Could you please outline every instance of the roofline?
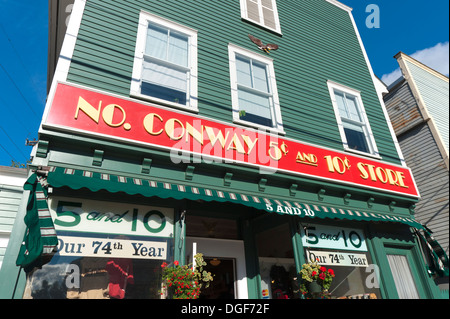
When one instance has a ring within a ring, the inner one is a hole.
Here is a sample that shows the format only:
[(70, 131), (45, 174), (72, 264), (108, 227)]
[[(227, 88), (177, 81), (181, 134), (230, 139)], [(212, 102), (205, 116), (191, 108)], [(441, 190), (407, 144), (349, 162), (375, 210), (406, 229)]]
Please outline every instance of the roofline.
[(325, 0), (328, 2), (346, 11), (350, 13), (351, 11), (352, 13), (353, 8), (350, 7), (336, 0)]
[(425, 69), (436, 76), (444, 80), (445, 81), (449, 82), (449, 77), (434, 69), (430, 67), (415, 59), (401, 51), (394, 56), (394, 58), (398, 60), (401, 58), (402, 58), (424, 69)]

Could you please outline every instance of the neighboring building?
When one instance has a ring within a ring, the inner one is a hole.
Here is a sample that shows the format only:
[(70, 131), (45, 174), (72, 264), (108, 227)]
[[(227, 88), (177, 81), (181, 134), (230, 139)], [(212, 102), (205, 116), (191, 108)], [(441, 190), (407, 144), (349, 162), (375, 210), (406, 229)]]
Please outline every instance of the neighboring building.
[[(20, 223), (12, 230), (26, 242), (39, 237), (41, 246), (22, 245), (22, 239), (10, 243), (8, 251), (17, 253), (19, 268), (12, 259), (0, 275), (3, 286), (0, 295), (17, 298), (161, 298), (161, 263), (189, 263), (196, 251), (203, 253), (215, 278), (205, 297), (227, 296), (243, 299), (300, 298), (298, 273), (305, 261), (316, 260), (336, 273), (330, 292), (333, 298), (436, 298), (437, 287), (428, 276), (414, 230), (424, 228), (414, 220), (414, 206), (420, 197), (411, 172), (405, 165), (385, 108), (374, 86), (375, 79), (349, 7), (333, 0), (298, 0), (170, 1), (75, 0), (60, 54), (50, 49), (50, 61), (59, 56), (56, 69), (49, 68), (52, 83), (26, 188), (34, 205), (20, 212), (21, 217), (41, 217), (41, 233)], [(50, 39), (54, 39), (66, 19), (51, 8)], [(48, 256), (55, 245), (58, 253)], [(263, 40), (256, 46), (253, 37)]]
[(1, 268), (13, 226), (20, 206), (23, 192), (23, 186), (26, 180), (27, 174), (27, 170), (23, 168), (0, 166), (0, 270)]
[(416, 219), (429, 228), (446, 253), (449, 254), (449, 78), (401, 52), (395, 56), (400, 66), (403, 76), (388, 87), (389, 93), (384, 95), (384, 100), (400, 145), (407, 164), (412, 170), (422, 199), (416, 204), (415, 215)]

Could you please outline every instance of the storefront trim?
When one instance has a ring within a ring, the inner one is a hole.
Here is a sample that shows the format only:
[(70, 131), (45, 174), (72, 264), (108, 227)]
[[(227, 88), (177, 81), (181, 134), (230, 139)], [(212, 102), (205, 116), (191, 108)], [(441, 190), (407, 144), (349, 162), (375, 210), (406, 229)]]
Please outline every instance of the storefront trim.
[(322, 219), (326, 218), (378, 222), (399, 222), (418, 229), (424, 229), (423, 225), (408, 217), (361, 211), (304, 203), (300, 203), (289, 198), (275, 197), (258, 194), (243, 193), (209, 188), (198, 187), (191, 184), (177, 184), (155, 180), (135, 178), (124, 176), (58, 167), (50, 167), (47, 180), (51, 187), (68, 187), (75, 190), (87, 188), (94, 192), (101, 190), (106, 190), (112, 193), (124, 192), (130, 195), (140, 194), (147, 197), (151, 197), (198, 200), (236, 203), (268, 212), (273, 212), (278, 214)]

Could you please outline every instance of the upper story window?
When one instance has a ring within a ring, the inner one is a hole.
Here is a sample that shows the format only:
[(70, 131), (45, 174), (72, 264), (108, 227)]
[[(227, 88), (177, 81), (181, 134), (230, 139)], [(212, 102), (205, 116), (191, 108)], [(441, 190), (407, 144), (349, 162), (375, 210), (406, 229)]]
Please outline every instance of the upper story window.
[(360, 92), (331, 81), (328, 81), (328, 86), (333, 104), (334, 110), (336, 115), (342, 141), (346, 150), (367, 154), (379, 157), (379, 154), (376, 145), (361, 98)]
[(137, 97), (164, 104), (185, 109), (197, 111), (197, 32), (193, 30), (178, 24), (145, 12), (141, 12), (138, 30), (131, 88), (131, 95)]
[(241, 8), (241, 17), (278, 33), (281, 33), (281, 29), (279, 20), (277, 7), (276, 0), (240, 0)]
[(268, 128), (274, 132), (283, 133), (283, 127), (282, 123), (274, 69), (272, 60), (249, 51), (237, 47), (229, 44), (230, 71), (231, 87), (232, 91), (233, 117), (234, 122), (240, 123), (258, 128)]

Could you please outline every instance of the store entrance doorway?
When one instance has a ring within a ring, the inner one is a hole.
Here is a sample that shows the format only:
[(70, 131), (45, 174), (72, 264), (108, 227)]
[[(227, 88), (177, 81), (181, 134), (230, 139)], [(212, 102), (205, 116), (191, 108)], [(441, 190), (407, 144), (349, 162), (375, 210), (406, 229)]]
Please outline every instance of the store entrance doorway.
[(228, 295), (236, 299), (248, 299), (248, 293), (246, 271), (244, 243), (240, 240), (233, 240), (193, 237), (186, 237), (186, 259), (187, 263), (192, 263), (192, 257), (197, 253), (202, 253), (204, 259), (207, 263), (206, 270), (211, 272), (214, 277), (210, 291), (204, 290), (205, 295), (200, 297), (207, 298), (224, 298)]
[(227, 258), (214, 258), (206, 257), (204, 259), (207, 265), (202, 268), (212, 274), (213, 274), (213, 280), (208, 288), (203, 288), (199, 299), (235, 299), (235, 259)]

